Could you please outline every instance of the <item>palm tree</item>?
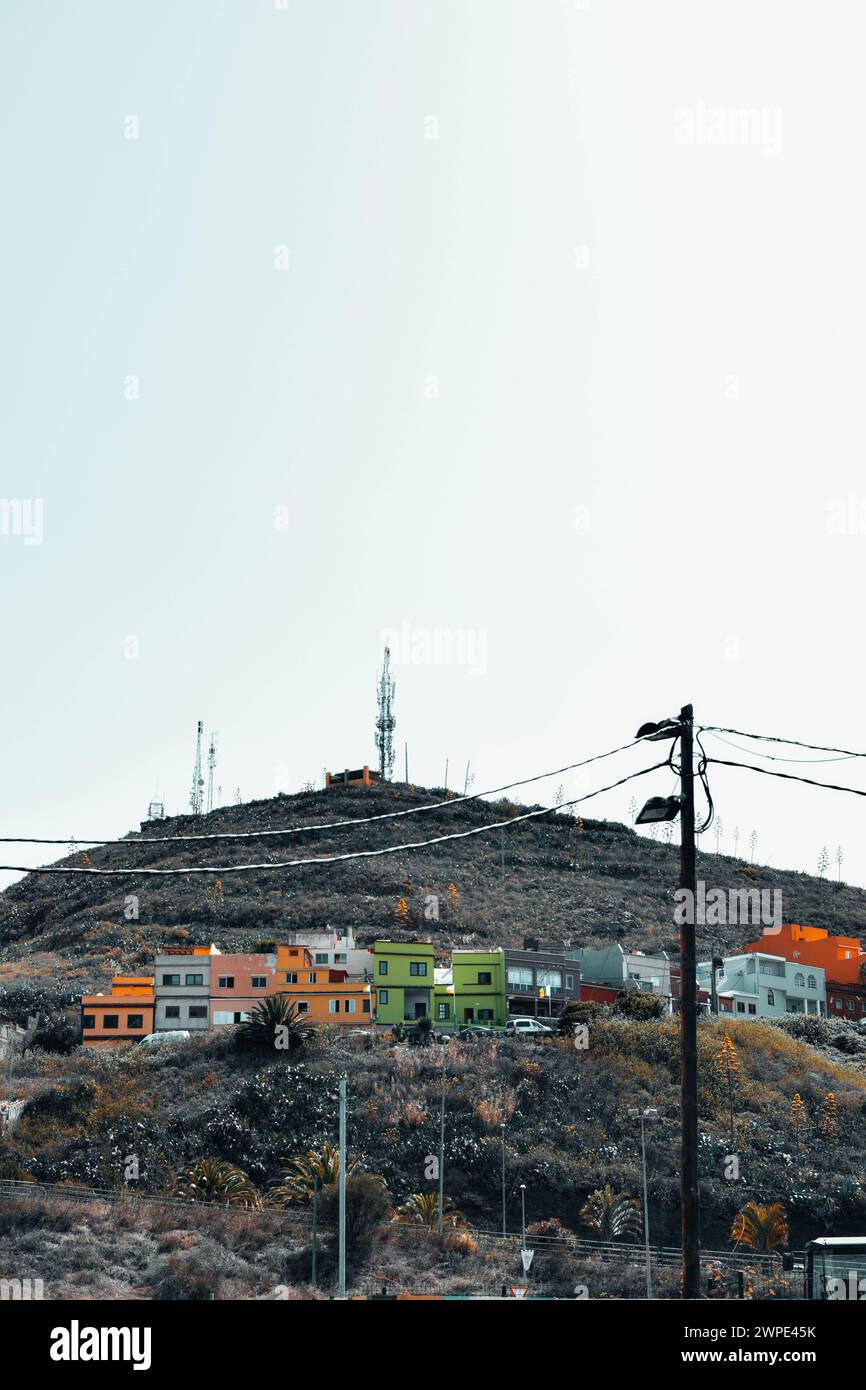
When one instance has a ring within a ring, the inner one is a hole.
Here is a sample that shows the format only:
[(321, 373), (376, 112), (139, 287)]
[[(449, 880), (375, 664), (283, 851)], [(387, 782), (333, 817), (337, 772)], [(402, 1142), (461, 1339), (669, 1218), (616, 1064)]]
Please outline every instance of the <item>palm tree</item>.
[[(326, 1141), (319, 1150), (313, 1150), (294, 1156), (283, 1171), (282, 1180), (271, 1190), (275, 1205), (284, 1206), (294, 1202), (311, 1200), (316, 1186), (320, 1191), (338, 1181), (340, 1170), (340, 1151), (331, 1141)], [(347, 1178), (358, 1169), (359, 1159), (350, 1159), (347, 1168)]]
[(640, 1204), (637, 1199), (628, 1197), (624, 1194), (614, 1192), (610, 1184), (606, 1183), (604, 1188), (593, 1191), (586, 1200), (579, 1214), (582, 1224), (589, 1229), (594, 1230), (602, 1240), (611, 1240), (640, 1233), (642, 1224)]
[(259, 1195), (253, 1183), (241, 1169), (225, 1160), (214, 1157), (204, 1157), (193, 1161), (178, 1173), (175, 1186), (176, 1195), (189, 1200), (256, 1207), (260, 1205)]
[(271, 995), (262, 1000), (252, 1012), (249, 1018), (237, 1026), (237, 1038), (241, 1045), (264, 1050), (295, 1050), (301, 1047), (313, 1031), (312, 1025), (305, 1015), (299, 1012), (296, 1002), (284, 995)]
[[(430, 1230), (438, 1229), (439, 1209), (438, 1192), (413, 1193), (398, 1207), (397, 1218), (400, 1222), (423, 1226)], [(465, 1217), (446, 1196), (442, 1207), (443, 1227), (456, 1228), (465, 1225)]]
[(789, 1233), (784, 1208), (780, 1202), (765, 1206), (750, 1200), (736, 1215), (731, 1232), (732, 1239), (747, 1246), (759, 1253), (770, 1253), (788, 1243)]

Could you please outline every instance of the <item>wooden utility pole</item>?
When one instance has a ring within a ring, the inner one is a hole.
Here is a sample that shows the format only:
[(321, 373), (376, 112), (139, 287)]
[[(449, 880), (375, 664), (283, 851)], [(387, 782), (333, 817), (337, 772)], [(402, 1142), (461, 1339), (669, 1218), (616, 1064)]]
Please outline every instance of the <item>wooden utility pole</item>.
[(696, 880), (693, 708), (690, 704), (681, 709), (680, 759), (681, 763), (681, 833), (680, 888), (688, 891), (686, 903), (691, 905), (680, 926), (681, 987), (680, 1010), (681, 1063), (681, 1216), (683, 1259), (682, 1276), (682, 1296), (686, 1299), (700, 1299), (700, 1218), (698, 1170), (697, 992), (695, 922)]
[(346, 1298), (346, 1187), (347, 1167), (346, 1140), (347, 1079), (345, 1074), (340, 1078), (339, 1089), (339, 1171), (338, 1194), (338, 1296), (341, 1300)]

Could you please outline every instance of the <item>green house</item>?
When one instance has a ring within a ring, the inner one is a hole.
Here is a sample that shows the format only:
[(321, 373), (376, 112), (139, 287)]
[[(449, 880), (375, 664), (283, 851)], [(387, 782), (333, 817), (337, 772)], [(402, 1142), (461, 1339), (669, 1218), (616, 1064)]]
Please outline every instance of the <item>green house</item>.
[[(452, 956), (453, 1007), (456, 1011), (456, 1023), (460, 1026), (471, 1023), (504, 1028), (507, 1019), (505, 981), (505, 951), (500, 948), (492, 951), (453, 951)], [(441, 998), (437, 990), (437, 1007)]]
[(433, 1017), (434, 965), (434, 949), (432, 943), (377, 941), (374, 947), (374, 979), (376, 991), (376, 1019), (378, 1023), (394, 1025)]

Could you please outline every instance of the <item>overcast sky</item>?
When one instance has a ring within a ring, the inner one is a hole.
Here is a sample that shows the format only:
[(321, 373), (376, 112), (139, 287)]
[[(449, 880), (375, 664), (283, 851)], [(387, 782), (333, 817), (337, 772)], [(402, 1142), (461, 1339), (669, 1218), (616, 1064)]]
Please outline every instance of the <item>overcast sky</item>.
[[(866, 551), (861, 34), (851, 5), (769, 0), (698, 5), (688, 0), (294, 0), (6, 0), (0, 22), (3, 181), (1, 478), (0, 558), (5, 616), (0, 834), (110, 836), (138, 825), (158, 784), (169, 812), (187, 810), (197, 718), (218, 732), (221, 799), (262, 797), (374, 759), (375, 683), (384, 640), (393, 633), (398, 749), (408, 739), (411, 781), (461, 786), (470, 759), (477, 791), (618, 745), (640, 725), (693, 701), (698, 720), (864, 750), (861, 597)], [(758, 860), (815, 872), (822, 845), (850, 882), (866, 883), (863, 800), (718, 768), (712, 776), (725, 850), (757, 833)], [(593, 787), (655, 759), (654, 747), (537, 789), (538, 800)], [(586, 814), (627, 819), (629, 798), (673, 789), (659, 774), (589, 803)], [(786, 769), (866, 787), (857, 761)], [(41, 862), (49, 853), (21, 845), (4, 862)]]

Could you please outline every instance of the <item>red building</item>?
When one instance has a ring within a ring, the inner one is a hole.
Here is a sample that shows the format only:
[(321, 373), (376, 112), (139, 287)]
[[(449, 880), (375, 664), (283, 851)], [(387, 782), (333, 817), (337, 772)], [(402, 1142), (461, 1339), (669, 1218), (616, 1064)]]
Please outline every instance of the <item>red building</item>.
[(866, 1017), (866, 985), (838, 983), (828, 980), (826, 985), (828, 1018), (842, 1018), (857, 1022)]

